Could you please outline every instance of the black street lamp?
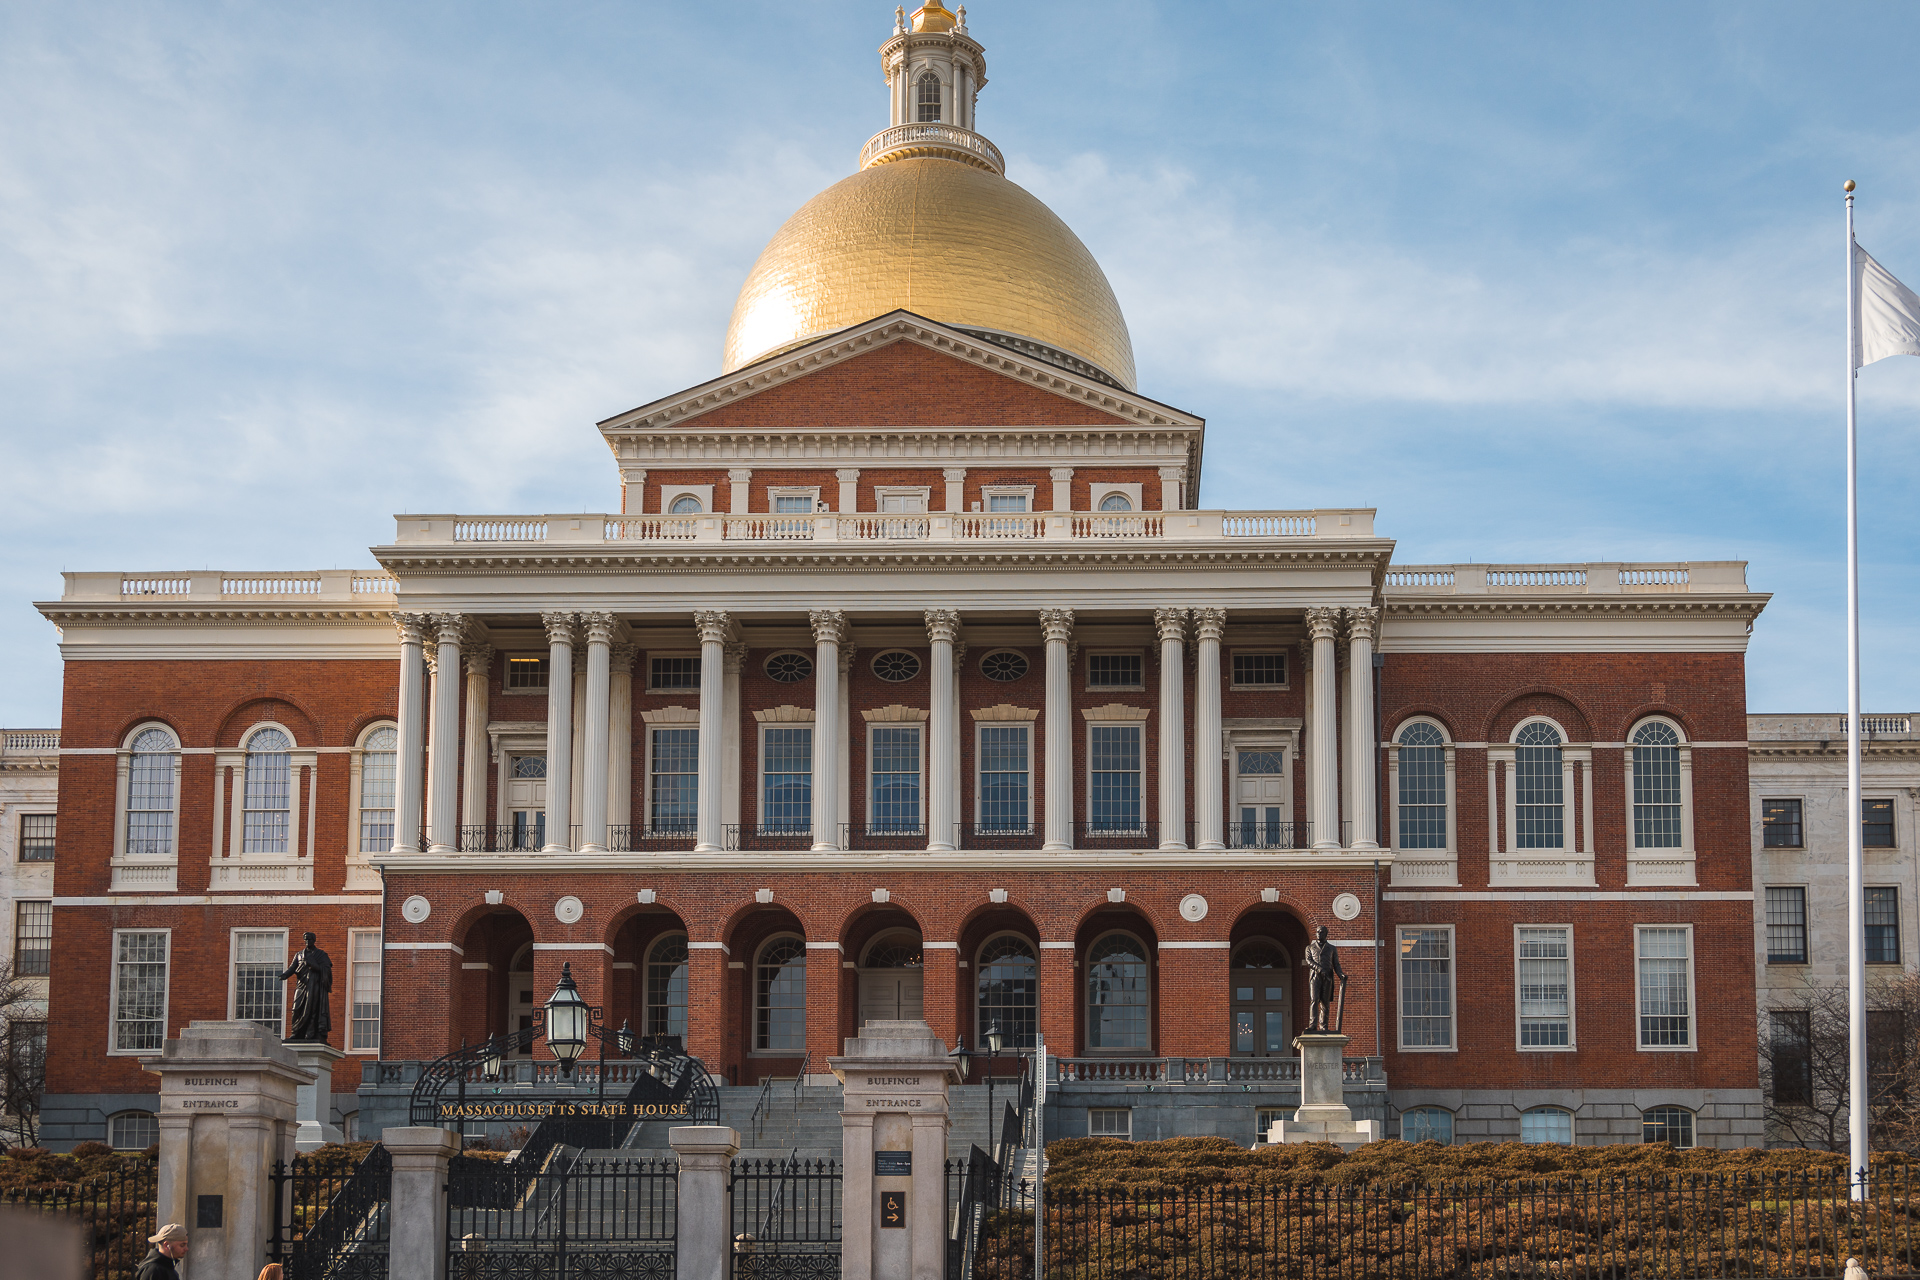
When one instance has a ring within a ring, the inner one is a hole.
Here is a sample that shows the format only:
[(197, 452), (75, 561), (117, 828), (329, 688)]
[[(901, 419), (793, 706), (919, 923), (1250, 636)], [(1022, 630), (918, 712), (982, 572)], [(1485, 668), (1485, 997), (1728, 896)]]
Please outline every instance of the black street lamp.
[(990, 1023), (983, 1035), (987, 1050), (988, 1064), (984, 1069), (988, 1090), (989, 1151), (993, 1151), (997, 1162), (999, 1158), (998, 1147), (998, 1134), (999, 1119), (994, 1109), (994, 1079), (992, 1067), (993, 1060), (998, 1057), (1005, 1043), (1005, 1036), (996, 1020)]
[(623, 1056), (629, 1058), (633, 1057), (634, 1035), (630, 1026), (630, 1020), (623, 1019), (623, 1023), (617, 1034), (617, 1045)]
[(490, 1082), (496, 1081), (500, 1078), (503, 1066), (502, 1038), (498, 1036), (490, 1036), (483, 1046), (484, 1056), (482, 1070), (484, 1078)]
[(545, 1006), (545, 1028), (549, 1047), (560, 1066), (563, 1077), (570, 1077), (575, 1063), (585, 1050), (591, 1010), (581, 997), (567, 964), (563, 964), (563, 974), (553, 994)]

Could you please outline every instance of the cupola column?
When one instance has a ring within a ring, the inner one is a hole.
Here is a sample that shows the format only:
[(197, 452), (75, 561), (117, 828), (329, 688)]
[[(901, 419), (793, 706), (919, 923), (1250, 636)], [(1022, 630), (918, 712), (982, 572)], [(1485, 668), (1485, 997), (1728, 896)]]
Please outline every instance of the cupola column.
[(726, 646), (732, 635), (732, 622), (726, 611), (696, 611), (694, 620), (701, 644), (699, 725), (697, 747), (697, 785), (696, 852), (716, 852), (722, 848), (722, 837), (725, 728), (723, 718), (726, 705)]
[(1073, 752), (1072, 664), (1069, 649), (1074, 614), (1070, 609), (1045, 609), (1040, 612), (1046, 657), (1044, 766), (1045, 774), (1044, 851), (1062, 851), (1073, 849), (1073, 797), (1074, 793)]
[(394, 617), (401, 649), (398, 687), (395, 818), (393, 852), (420, 852), (424, 771), (424, 718), (425, 634), (430, 621), (425, 614), (396, 613)]
[(931, 644), (931, 703), (928, 730), (928, 759), (927, 802), (929, 851), (949, 851), (957, 847), (957, 814), (954, 807), (955, 791), (951, 783), (957, 773), (955, 645), (960, 619), (956, 610), (926, 610), (924, 616)]
[(429, 851), (438, 853), (455, 851), (458, 843), (457, 808), (459, 721), (462, 686), (461, 644), (466, 630), (466, 620), (458, 614), (433, 615), (436, 644), (428, 747)]
[(1341, 848), (1339, 821), (1339, 759), (1337, 721), (1337, 669), (1336, 642), (1341, 610), (1329, 607), (1308, 609), (1305, 614), (1311, 640), (1311, 694), (1308, 765), (1310, 782), (1310, 814), (1312, 846), (1317, 849)]
[(573, 718), (573, 676), (574, 614), (557, 612), (541, 614), (549, 639), (549, 693), (546, 753), (547, 765), (546, 841), (543, 852), (568, 852), (572, 847)]
[(1224, 849), (1223, 809), (1224, 805), (1221, 728), (1221, 669), (1220, 654), (1226, 611), (1218, 608), (1198, 608), (1193, 611), (1197, 645), (1194, 775), (1196, 833), (1195, 848), (1202, 850)]
[(1350, 848), (1376, 849), (1377, 752), (1374, 735), (1373, 654), (1379, 611), (1373, 608), (1353, 608), (1345, 610), (1349, 649), (1346, 741), (1348, 745), (1346, 804), (1351, 830)]
[(1160, 660), (1161, 673), (1159, 707), (1159, 847), (1164, 850), (1187, 849), (1185, 814), (1186, 769), (1184, 691), (1184, 645), (1189, 611), (1183, 609), (1156, 609), (1154, 618), (1161, 645)]
[(812, 805), (813, 847), (814, 851), (839, 851), (840, 746), (842, 735), (840, 686), (841, 682), (840, 649), (849, 636), (845, 613), (838, 610), (813, 610), (809, 615), (816, 642), (815, 679), (815, 726), (813, 750)]

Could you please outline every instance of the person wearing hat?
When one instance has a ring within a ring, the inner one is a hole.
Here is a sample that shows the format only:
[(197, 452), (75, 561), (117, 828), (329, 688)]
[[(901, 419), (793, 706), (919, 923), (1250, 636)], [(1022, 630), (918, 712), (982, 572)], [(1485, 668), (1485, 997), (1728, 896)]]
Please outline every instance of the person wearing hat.
[(163, 1225), (156, 1234), (148, 1238), (152, 1249), (135, 1270), (135, 1280), (179, 1280), (179, 1274), (174, 1262), (186, 1255), (189, 1247), (187, 1231), (181, 1224)]

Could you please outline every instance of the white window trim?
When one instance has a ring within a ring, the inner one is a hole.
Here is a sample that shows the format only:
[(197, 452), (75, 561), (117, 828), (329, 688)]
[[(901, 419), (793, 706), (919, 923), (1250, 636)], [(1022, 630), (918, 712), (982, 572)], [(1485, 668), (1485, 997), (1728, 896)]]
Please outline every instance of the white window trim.
[[(873, 492), (873, 513), (884, 515), (916, 515), (932, 513), (930, 485), (875, 485)], [(884, 500), (889, 497), (918, 497), (923, 507), (920, 512), (885, 512)]]
[(366, 742), (374, 733), (384, 728), (398, 729), (397, 722), (382, 719), (368, 724), (357, 737), (349, 755), (349, 792), (345, 888), (349, 891), (360, 889), (378, 890), (382, 883), (381, 875), (372, 867), (369, 851), (360, 850), (363, 769), (364, 757), (367, 753)]
[[(640, 1005), (642, 1016), (642, 1035), (651, 1024), (651, 1013), (654, 1006), (651, 999), (650, 973), (655, 949), (664, 942), (677, 937), (686, 943), (690, 935), (684, 930), (670, 930), (657, 936), (650, 941), (640, 957), (638, 979), (640, 990)], [(692, 991), (691, 950), (685, 963), (688, 967), (689, 997), (688, 1018), (691, 1023), (692, 1009), (691, 1005)], [(754, 1011), (757, 1025), (757, 1007)]]
[(929, 743), (929, 722), (915, 719), (900, 721), (867, 721), (866, 726), (866, 775), (865, 820), (867, 831), (873, 831), (875, 790), (874, 779), (874, 735), (877, 728), (895, 729), (909, 727), (917, 729), (918, 748), (919, 804), (918, 831), (927, 833), (929, 817), (928, 769)]
[(1011, 512), (993, 512), (990, 499), (994, 497), (1023, 497), (1026, 501), (1025, 513), (1034, 513), (1037, 485), (1003, 485), (982, 485), (980, 489), (982, 511), (986, 514), (1014, 515), (1021, 513)]
[[(1632, 979), (1635, 998), (1633, 1032), (1637, 1051), (1647, 1053), (1692, 1053), (1698, 1050), (1700, 1009), (1698, 1004), (1694, 928), (1693, 923), (1639, 922), (1633, 925), (1633, 962)], [(1641, 930), (1646, 928), (1681, 929), (1685, 931), (1687, 943), (1688, 1025), (1688, 1042), (1685, 1046), (1665, 1045), (1647, 1045), (1642, 1042), (1640, 1022), (1642, 1014), (1641, 996), (1642, 990), (1639, 967), (1640, 959)]]
[[(1785, 969), (1810, 965), (1813, 952), (1813, 940), (1809, 890), (1811, 886), (1805, 882), (1783, 883), (1769, 881), (1757, 887), (1758, 925), (1757, 971), (1764, 973), (1767, 968)], [(1770, 953), (1768, 892), (1774, 889), (1798, 889), (1801, 893), (1801, 906), (1803, 937), (1803, 958), (1800, 962), (1785, 961), (1775, 962), (1768, 959)]]
[[(811, 742), (810, 761), (816, 766), (809, 772), (817, 777), (817, 753), (820, 746), (813, 717), (810, 710), (806, 720), (759, 723), (758, 730), (755, 782), (755, 806), (752, 830), (757, 833), (766, 830), (766, 812), (765, 785), (767, 770), (767, 751), (766, 738), (768, 730), (806, 727), (812, 735)], [(811, 824), (818, 798), (810, 794), (809, 819)]]
[(1149, 712), (1144, 709), (1127, 709), (1138, 713), (1127, 718), (1095, 719), (1088, 717), (1083, 726), (1081, 751), (1083, 830), (1087, 839), (1092, 839), (1095, 834), (1131, 835), (1118, 828), (1096, 834), (1092, 829), (1093, 779), (1094, 767), (1091, 734), (1097, 728), (1134, 727), (1140, 734), (1140, 768), (1137, 773), (1139, 798), (1138, 808), (1143, 829), (1150, 829), (1155, 816), (1150, 810), (1150, 802), (1154, 797), (1153, 790), (1148, 787), (1149, 773), (1146, 759), (1148, 744), (1146, 729)]
[[(681, 484), (670, 480), (659, 483), (658, 514), (669, 515), (673, 504), (679, 497), (692, 496), (702, 504), (698, 515), (715, 515), (713, 496), (714, 484)], [(681, 518), (690, 518), (689, 514)]]
[(698, 659), (702, 657), (702, 651), (697, 648), (684, 649), (649, 649), (644, 652), (645, 672), (644, 690), (645, 694), (698, 698), (701, 689), (698, 683), (691, 687), (683, 686), (660, 687), (654, 684), (653, 662), (658, 659), (693, 658)]
[[(1578, 1051), (1576, 965), (1574, 930), (1571, 923), (1529, 921), (1513, 924), (1513, 999), (1515, 1043), (1516, 1051), (1524, 1053), (1568, 1053)], [(1566, 930), (1568, 993), (1568, 1044), (1563, 1046), (1526, 1046), (1522, 1044), (1520, 981), (1520, 935), (1523, 928), (1546, 929), (1557, 928)]]
[[(1397, 724), (1387, 744), (1388, 788), (1391, 843), (1395, 853), (1391, 883), (1396, 886), (1458, 887), (1458, 825), (1456, 744), (1446, 726), (1434, 717), (1416, 714)], [(1445, 848), (1409, 850), (1403, 847), (1400, 796), (1400, 735), (1409, 727), (1417, 724), (1429, 725), (1441, 734), (1445, 776)]]
[(1298, 758), (1299, 729), (1276, 725), (1264, 728), (1234, 726), (1224, 730), (1225, 758), (1223, 764), (1226, 792), (1224, 801), (1225, 823), (1231, 844), (1231, 834), (1239, 820), (1238, 813), (1239, 753), (1244, 750), (1275, 751), (1283, 756), (1281, 822), (1290, 824), (1294, 819), (1293, 795)]
[[(1077, 998), (1081, 1006), (1081, 1035), (1087, 1041), (1083, 1051), (1091, 1057), (1137, 1057), (1152, 1056), (1158, 1030), (1156, 949), (1147, 945), (1143, 937), (1132, 929), (1115, 928), (1104, 930), (1090, 938), (1084, 950), (1078, 954), (1074, 968), (1075, 978), (1079, 988)], [(1147, 969), (1147, 998), (1145, 1006), (1147, 1013), (1146, 1044), (1140, 1047), (1095, 1047), (1091, 1045), (1091, 1007), (1088, 1001), (1088, 984), (1091, 974), (1091, 954), (1104, 940), (1117, 936), (1127, 938), (1139, 947)]]
[[(1147, 661), (1145, 651), (1138, 647), (1104, 647), (1085, 649), (1082, 677), (1084, 691), (1098, 693), (1142, 692), (1145, 688)], [(1141, 660), (1141, 683), (1133, 685), (1102, 685), (1096, 686), (1091, 683), (1091, 658), (1097, 656), (1138, 656)]]
[(380, 1049), (378, 1045), (370, 1048), (353, 1048), (353, 976), (355, 941), (358, 936), (370, 935), (376, 939), (374, 966), (378, 975), (381, 1013), (377, 1020), (379, 1024), (378, 1038), (384, 1039), (384, 948), (380, 943), (383, 932), (379, 929), (349, 929), (346, 953), (345, 1051), (350, 1054), (378, 1056)]
[[(1498, 886), (1542, 884), (1589, 886), (1596, 885), (1593, 847), (1592, 744), (1572, 742), (1565, 726), (1548, 716), (1532, 715), (1515, 724), (1506, 743), (1488, 745), (1489, 801), (1495, 785), (1495, 766), (1504, 766), (1504, 803), (1498, 807), (1501, 819), (1490, 857), (1490, 884)], [(1525, 727), (1539, 722), (1548, 725), (1560, 735), (1562, 755), (1561, 848), (1517, 849), (1517, 737)]]
[[(1628, 886), (1649, 885), (1697, 885), (1692, 774), (1692, 745), (1683, 727), (1671, 717), (1663, 715), (1644, 716), (1630, 726), (1622, 752), (1627, 847), (1627, 882)], [(1647, 723), (1661, 723), (1672, 729), (1678, 737), (1682, 831), (1680, 848), (1641, 849), (1636, 843), (1634, 816), (1634, 734)], [(1802, 840), (1805, 841), (1805, 806), (1802, 802)], [(1792, 798), (1769, 795), (1767, 799)]]
[[(1459, 1053), (1460, 1013), (1457, 994), (1459, 961), (1456, 928), (1454, 924), (1402, 924), (1396, 926), (1393, 937), (1395, 998), (1395, 1038), (1398, 1051), (1405, 1053)], [(1449, 970), (1450, 1043), (1444, 1046), (1426, 1045), (1413, 1046), (1405, 1044), (1405, 982), (1401, 948), (1402, 932), (1409, 929), (1444, 930), (1448, 936)]]
[(506, 725), (497, 723), (489, 726), (490, 756), (494, 763), (494, 822), (497, 827), (510, 827), (508, 790), (515, 758), (523, 756), (546, 756), (544, 725)]
[[(1115, 1138), (1125, 1141), (1133, 1141), (1130, 1106), (1115, 1107), (1111, 1106), (1088, 1107), (1088, 1137)], [(1120, 1113), (1126, 1117), (1126, 1133), (1124, 1137), (1111, 1133), (1093, 1134), (1093, 1116), (1095, 1112), (1106, 1114)]]
[[(116, 790), (113, 852), (111, 864), (111, 891), (172, 892), (176, 890), (181, 845), (182, 779), (183, 739), (172, 725), (160, 720), (146, 720), (134, 726), (124, 738), (116, 754)], [(172, 798), (173, 831), (172, 854), (162, 857), (128, 855), (127, 831), (132, 745), (139, 735), (151, 729), (161, 729), (172, 738), (173, 775)]]
[[(1142, 482), (1126, 482), (1092, 481), (1090, 485), (1088, 511), (1094, 514), (1115, 515), (1135, 515), (1148, 514), (1144, 506)], [(1100, 504), (1105, 498), (1114, 494), (1124, 495), (1132, 505), (1128, 512), (1102, 512)]]
[[(792, 517), (817, 514), (821, 508), (820, 485), (808, 486), (774, 485), (767, 489), (767, 506), (769, 515), (784, 515)], [(782, 497), (804, 497), (809, 501), (805, 512), (779, 512), (777, 500)]]
[(1027, 832), (1037, 832), (1035, 801), (1035, 738), (1032, 720), (977, 720), (975, 724), (974, 765), (974, 796), (973, 825), (977, 831), (983, 829), (983, 759), (982, 730), (989, 728), (1019, 728), (1025, 730), (1027, 768), (1026, 773), (1026, 792)]
[[(260, 721), (247, 726), (234, 749), (221, 749), (215, 752), (214, 831), (210, 889), (214, 891), (312, 891), (314, 886), (314, 851), (317, 814), (319, 751), (301, 747), (291, 728), (277, 721)], [(278, 729), (289, 741), (288, 848), (282, 853), (245, 852), (244, 848), (245, 791), (249, 741), (265, 729)], [(308, 771), (304, 787), (301, 770)]]
[[(686, 832), (657, 832), (652, 811), (655, 732), (662, 730), (682, 730), (691, 728), (698, 732), (699, 727), (697, 719), (691, 721), (669, 720), (643, 720), (642, 770), (641, 774), (642, 786), (639, 798), (641, 813), (634, 827), (649, 836), (658, 834), (678, 836), (690, 834)], [(697, 828), (698, 818), (698, 786), (696, 769), (696, 790), (695, 823)]]
[[(799, 941), (802, 946), (801, 964), (804, 972), (810, 968), (810, 957), (804, 935), (790, 930), (784, 930), (765, 938), (754, 952), (748, 968), (748, 1001), (750, 1017), (748, 1057), (782, 1059), (806, 1054), (805, 1046), (798, 1050), (758, 1048), (758, 989), (759, 972), (765, 952), (777, 942), (788, 939)], [(813, 998), (809, 991), (807, 999)]]
[[(289, 930), (285, 928), (251, 926), (230, 928), (227, 967), (227, 1021), (240, 1021), (237, 1012), (237, 940), (240, 933), (261, 934), (274, 933), (280, 936), (279, 950), (283, 955), (287, 954)], [(280, 1034), (284, 1035), (287, 1027), (287, 1020), (290, 1012), (283, 984), (281, 998)]]
[(107, 1056), (152, 1056), (161, 1052), (160, 1048), (144, 1049), (117, 1049), (119, 956), (118, 941), (121, 936), (129, 934), (161, 934), (165, 936), (165, 980), (162, 1003), (162, 1043), (171, 1029), (172, 927), (113, 929), (111, 937), (109, 996), (107, 1011)]
[(1553, 1111), (1565, 1114), (1568, 1118), (1568, 1141), (1564, 1144), (1553, 1142), (1526, 1144), (1523, 1136), (1516, 1135), (1516, 1140), (1524, 1145), (1559, 1145), (1578, 1146), (1578, 1119), (1576, 1109), (1557, 1104), (1546, 1103), (1517, 1109), (1516, 1119), (1523, 1123), (1525, 1114), (1534, 1111)]
[[(1234, 690), (1271, 691), (1284, 691), (1292, 688), (1291, 678), (1294, 669), (1291, 651), (1286, 646), (1257, 645), (1253, 646), (1229, 646), (1225, 668), (1229, 687)], [(1285, 680), (1277, 684), (1241, 684), (1234, 677), (1234, 656), (1244, 654), (1251, 656), (1273, 654), (1281, 657)]]
[[(551, 678), (550, 653), (512, 652), (503, 655), (501, 694), (507, 697), (537, 697), (544, 698), (548, 695)], [(549, 686), (544, 686), (537, 688), (521, 688), (508, 685), (507, 676), (512, 672), (512, 663), (516, 660), (524, 661), (528, 659), (537, 659), (548, 663)]]

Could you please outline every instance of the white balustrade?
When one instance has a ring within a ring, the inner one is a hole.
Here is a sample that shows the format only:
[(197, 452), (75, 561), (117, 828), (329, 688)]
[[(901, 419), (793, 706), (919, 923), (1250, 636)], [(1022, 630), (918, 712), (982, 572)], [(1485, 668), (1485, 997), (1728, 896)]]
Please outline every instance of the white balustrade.
[(122, 578), (120, 594), (124, 596), (187, 595), (191, 588), (191, 580), (187, 578)]
[(843, 540), (867, 541), (871, 540), (894, 541), (927, 540), (930, 535), (930, 518), (925, 515), (883, 515), (842, 516), (838, 520), (838, 537)]
[(1455, 584), (1455, 573), (1451, 568), (1437, 569), (1392, 567), (1385, 576), (1385, 586), (1390, 589), (1397, 588), (1417, 588), (1425, 590), (1451, 591)]
[(1156, 515), (1128, 514), (1071, 515), (1069, 522), (1072, 537), (1076, 539), (1112, 539), (1161, 537), (1164, 530), (1164, 517)]
[(1689, 570), (1685, 568), (1634, 568), (1622, 567), (1619, 572), (1619, 581), (1622, 589), (1663, 590), (1687, 590), (1690, 580)]
[(45, 752), (58, 751), (60, 736), (59, 730), (7, 730), (0, 742), (0, 748), (9, 753), (18, 752)]
[(654, 516), (650, 517), (607, 520), (605, 524), (605, 536), (607, 541), (692, 541), (698, 537), (701, 517), (681, 516)]
[(861, 149), (859, 164), (863, 168), (897, 152), (904, 156), (934, 152), (958, 152), (961, 158), (977, 161), (1004, 177), (1004, 159), (996, 146), (981, 135), (965, 128), (943, 123), (909, 123), (889, 127), (874, 135)]
[(1314, 537), (1317, 532), (1317, 520), (1314, 514), (1282, 513), (1230, 513), (1223, 518), (1222, 531), (1228, 537)]
[(1907, 716), (1888, 716), (1862, 715), (1861, 720), (1862, 732), (1870, 734), (1907, 734), (1911, 732), (1911, 718)]
[(769, 516), (729, 517), (725, 523), (725, 538), (729, 541), (812, 541), (815, 536), (815, 522), (813, 516)]
[(480, 517), (459, 519), (454, 522), (453, 540), (477, 542), (515, 542), (544, 541), (547, 537), (547, 520)]
[(352, 594), (394, 594), (397, 590), (397, 581), (390, 576), (357, 575), (352, 578), (350, 589)]
[(971, 514), (954, 516), (954, 537), (962, 539), (1016, 540), (1040, 539), (1046, 537), (1047, 521), (1044, 515), (1022, 514), (999, 514), (987, 515)]
[(1489, 589), (1558, 587), (1583, 587), (1587, 585), (1587, 569), (1581, 568), (1545, 568), (1487, 569), (1486, 580)]
[(319, 595), (321, 590), (321, 580), (317, 577), (303, 578), (223, 578), (221, 588), (222, 596), (254, 596)]

